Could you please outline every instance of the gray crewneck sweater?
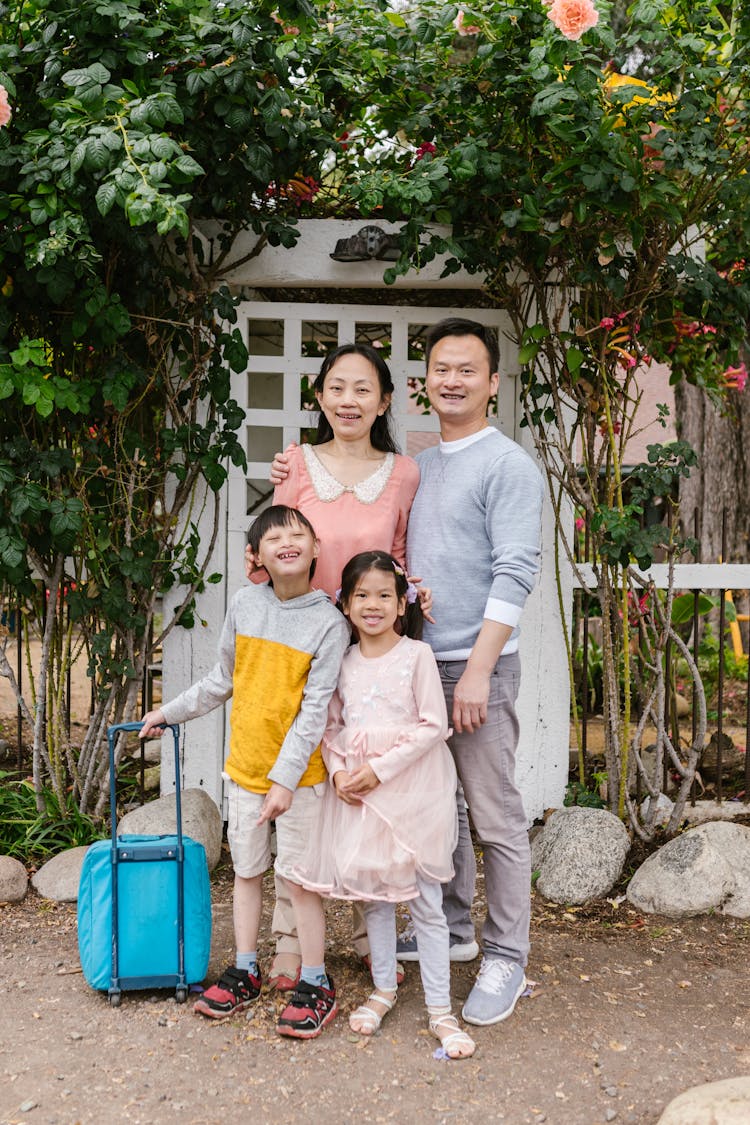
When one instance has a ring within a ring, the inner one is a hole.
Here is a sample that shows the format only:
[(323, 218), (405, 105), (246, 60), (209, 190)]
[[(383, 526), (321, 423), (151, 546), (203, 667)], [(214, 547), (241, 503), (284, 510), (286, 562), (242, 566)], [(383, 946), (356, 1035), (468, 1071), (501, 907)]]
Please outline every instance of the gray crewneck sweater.
[(420, 483), (409, 517), (407, 550), (409, 573), (420, 576), (432, 590), (434, 626), (426, 622), (424, 636), (439, 659), (466, 660), (469, 655), (485, 618), (512, 626), (514, 631), (503, 649), (504, 655), (518, 650), (518, 623), (526, 598), (533, 587), (540, 564), (541, 509), (544, 489), (541, 474), (529, 455), (518, 444), (490, 426), (468, 439), (444, 443), (419, 453)]

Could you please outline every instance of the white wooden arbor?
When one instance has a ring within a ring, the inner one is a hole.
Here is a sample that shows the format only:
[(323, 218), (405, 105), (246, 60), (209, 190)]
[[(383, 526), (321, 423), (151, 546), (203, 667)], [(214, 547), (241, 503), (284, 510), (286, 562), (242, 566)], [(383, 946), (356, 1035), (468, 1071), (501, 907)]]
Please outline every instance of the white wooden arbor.
[[(316, 416), (304, 408), (300, 393), (301, 376), (315, 377), (327, 348), (356, 340), (374, 341), (384, 347), (396, 386), (392, 408), (398, 442), (410, 454), (437, 440), (437, 420), (414, 404), (414, 384), (425, 372), (418, 345), (426, 327), (448, 315), (464, 315), (498, 328), (501, 356), (498, 401), (498, 427), (534, 454), (528, 431), (521, 429), (516, 356), (505, 335), (506, 321), (502, 311), (448, 306), (440, 300), (441, 289), (478, 290), (476, 278), (456, 274), (441, 282), (439, 262), (399, 280), (395, 288), (402, 291), (434, 291), (435, 304), (387, 303), (388, 288), (382, 282), (383, 261), (335, 263), (329, 256), (337, 241), (360, 230), (362, 222), (301, 221), (301, 239), (293, 250), (267, 248), (229, 281), (249, 297), (239, 307), (239, 322), (250, 353), (247, 371), (233, 379), (232, 395), (247, 412), (241, 435), (248, 459), (247, 473), (231, 468), (229, 482), (221, 499), (221, 528), (210, 569), (227, 575), (224, 582), (210, 587), (199, 597), (197, 617), (207, 622), (190, 630), (174, 629), (165, 642), (163, 658), (163, 699), (168, 700), (208, 671), (214, 662), (219, 633), (231, 594), (245, 581), (243, 558), (248, 526), (270, 488), (266, 480), (273, 453), (316, 422)], [(543, 523), (543, 561), (540, 581), (527, 604), (521, 622), (522, 685), (519, 699), (520, 737), (517, 774), (529, 822), (541, 815), (546, 807), (561, 805), (568, 774), (569, 718), (569, 683), (554, 571), (554, 519), (547, 504)], [(184, 784), (205, 788), (218, 803), (222, 804), (222, 767), (228, 730), (229, 705), (186, 726)], [(330, 291), (330, 301), (269, 301), (263, 291), (270, 287), (301, 288)], [(383, 304), (339, 303), (337, 290), (382, 289)], [(173, 788), (165, 754), (164, 790)], [(177, 602), (174, 594), (165, 600), (166, 615)], [(563, 592), (569, 606), (571, 586)]]

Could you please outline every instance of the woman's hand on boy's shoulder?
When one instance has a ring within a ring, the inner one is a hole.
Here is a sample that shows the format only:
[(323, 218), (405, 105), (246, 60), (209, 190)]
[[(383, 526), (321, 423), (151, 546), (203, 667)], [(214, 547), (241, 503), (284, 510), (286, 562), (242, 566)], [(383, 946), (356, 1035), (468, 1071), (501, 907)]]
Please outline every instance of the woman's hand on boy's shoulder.
[(244, 555), (245, 571), (247, 579), (252, 580), (254, 574), (258, 574), (262, 568), (258, 564), (254, 553), (250, 544), (247, 544)]
[(282, 484), (286, 479), (289, 473), (289, 453), (297, 447), (296, 443), (291, 442), (283, 452), (276, 453), (272, 462), (269, 474), (269, 479), (272, 484), (277, 485)]

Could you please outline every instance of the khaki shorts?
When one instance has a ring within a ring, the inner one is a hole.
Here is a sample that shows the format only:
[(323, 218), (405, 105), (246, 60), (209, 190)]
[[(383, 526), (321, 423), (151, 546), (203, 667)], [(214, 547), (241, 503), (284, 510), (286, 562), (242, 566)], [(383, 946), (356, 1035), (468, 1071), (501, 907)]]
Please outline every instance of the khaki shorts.
[[(265, 795), (246, 790), (227, 778), (228, 815), (227, 832), (235, 874), (242, 878), (252, 878), (263, 873), (270, 867), (272, 858), (271, 843), (272, 827), (270, 822), (256, 826)], [(291, 877), (292, 868), (306, 860), (310, 847), (316, 844), (320, 836), (323, 799), (327, 781), (315, 785), (299, 787), (294, 793), (291, 807), (275, 821), (276, 847), (275, 871), (282, 877)]]

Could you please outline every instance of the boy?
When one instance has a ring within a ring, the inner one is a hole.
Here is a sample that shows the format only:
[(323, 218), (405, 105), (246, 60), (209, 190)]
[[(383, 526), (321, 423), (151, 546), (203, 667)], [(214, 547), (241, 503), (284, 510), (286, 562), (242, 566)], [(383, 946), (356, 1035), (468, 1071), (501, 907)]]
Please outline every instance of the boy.
[(194, 1005), (196, 1011), (213, 1018), (223, 1018), (252, 1004), (259, 996), (262, 981), (257, 961), (257, 942), (262, 902), (262, 878), (270, 863), (271, 820), (276, 820), (276, 874), (286, 878), (294, 908), (303, 962), (299, 983), (276, 1028), (280, 1034), (303, 1038), (315, 1037), (337, 1012), (334, 986), (324, 967), (324, 912), (320, 897), (289, 880), (290, 874), (316, 840), (326, 773), (318, 747), (326, 725), (327, 709), (349, 641), (348, 625), (323, 592), (309, 588), (320, 546), (310, 523), (298, 510), (277, 504), (264, 511), (251, 526), (248, 537), (256, 565), (267, 569), (269, 584), (244, 587), (232, 599), (220, 639), (219, 660), (210, 673), (169, 703), (144, 715), (140, 738), (147, 738), (162, 724), (182, 722), (206, 713), (233, 697), (229, 754), (225, 766), (228, 783), (228, 836), (235, 873), (233, 909), (236, 961)]

